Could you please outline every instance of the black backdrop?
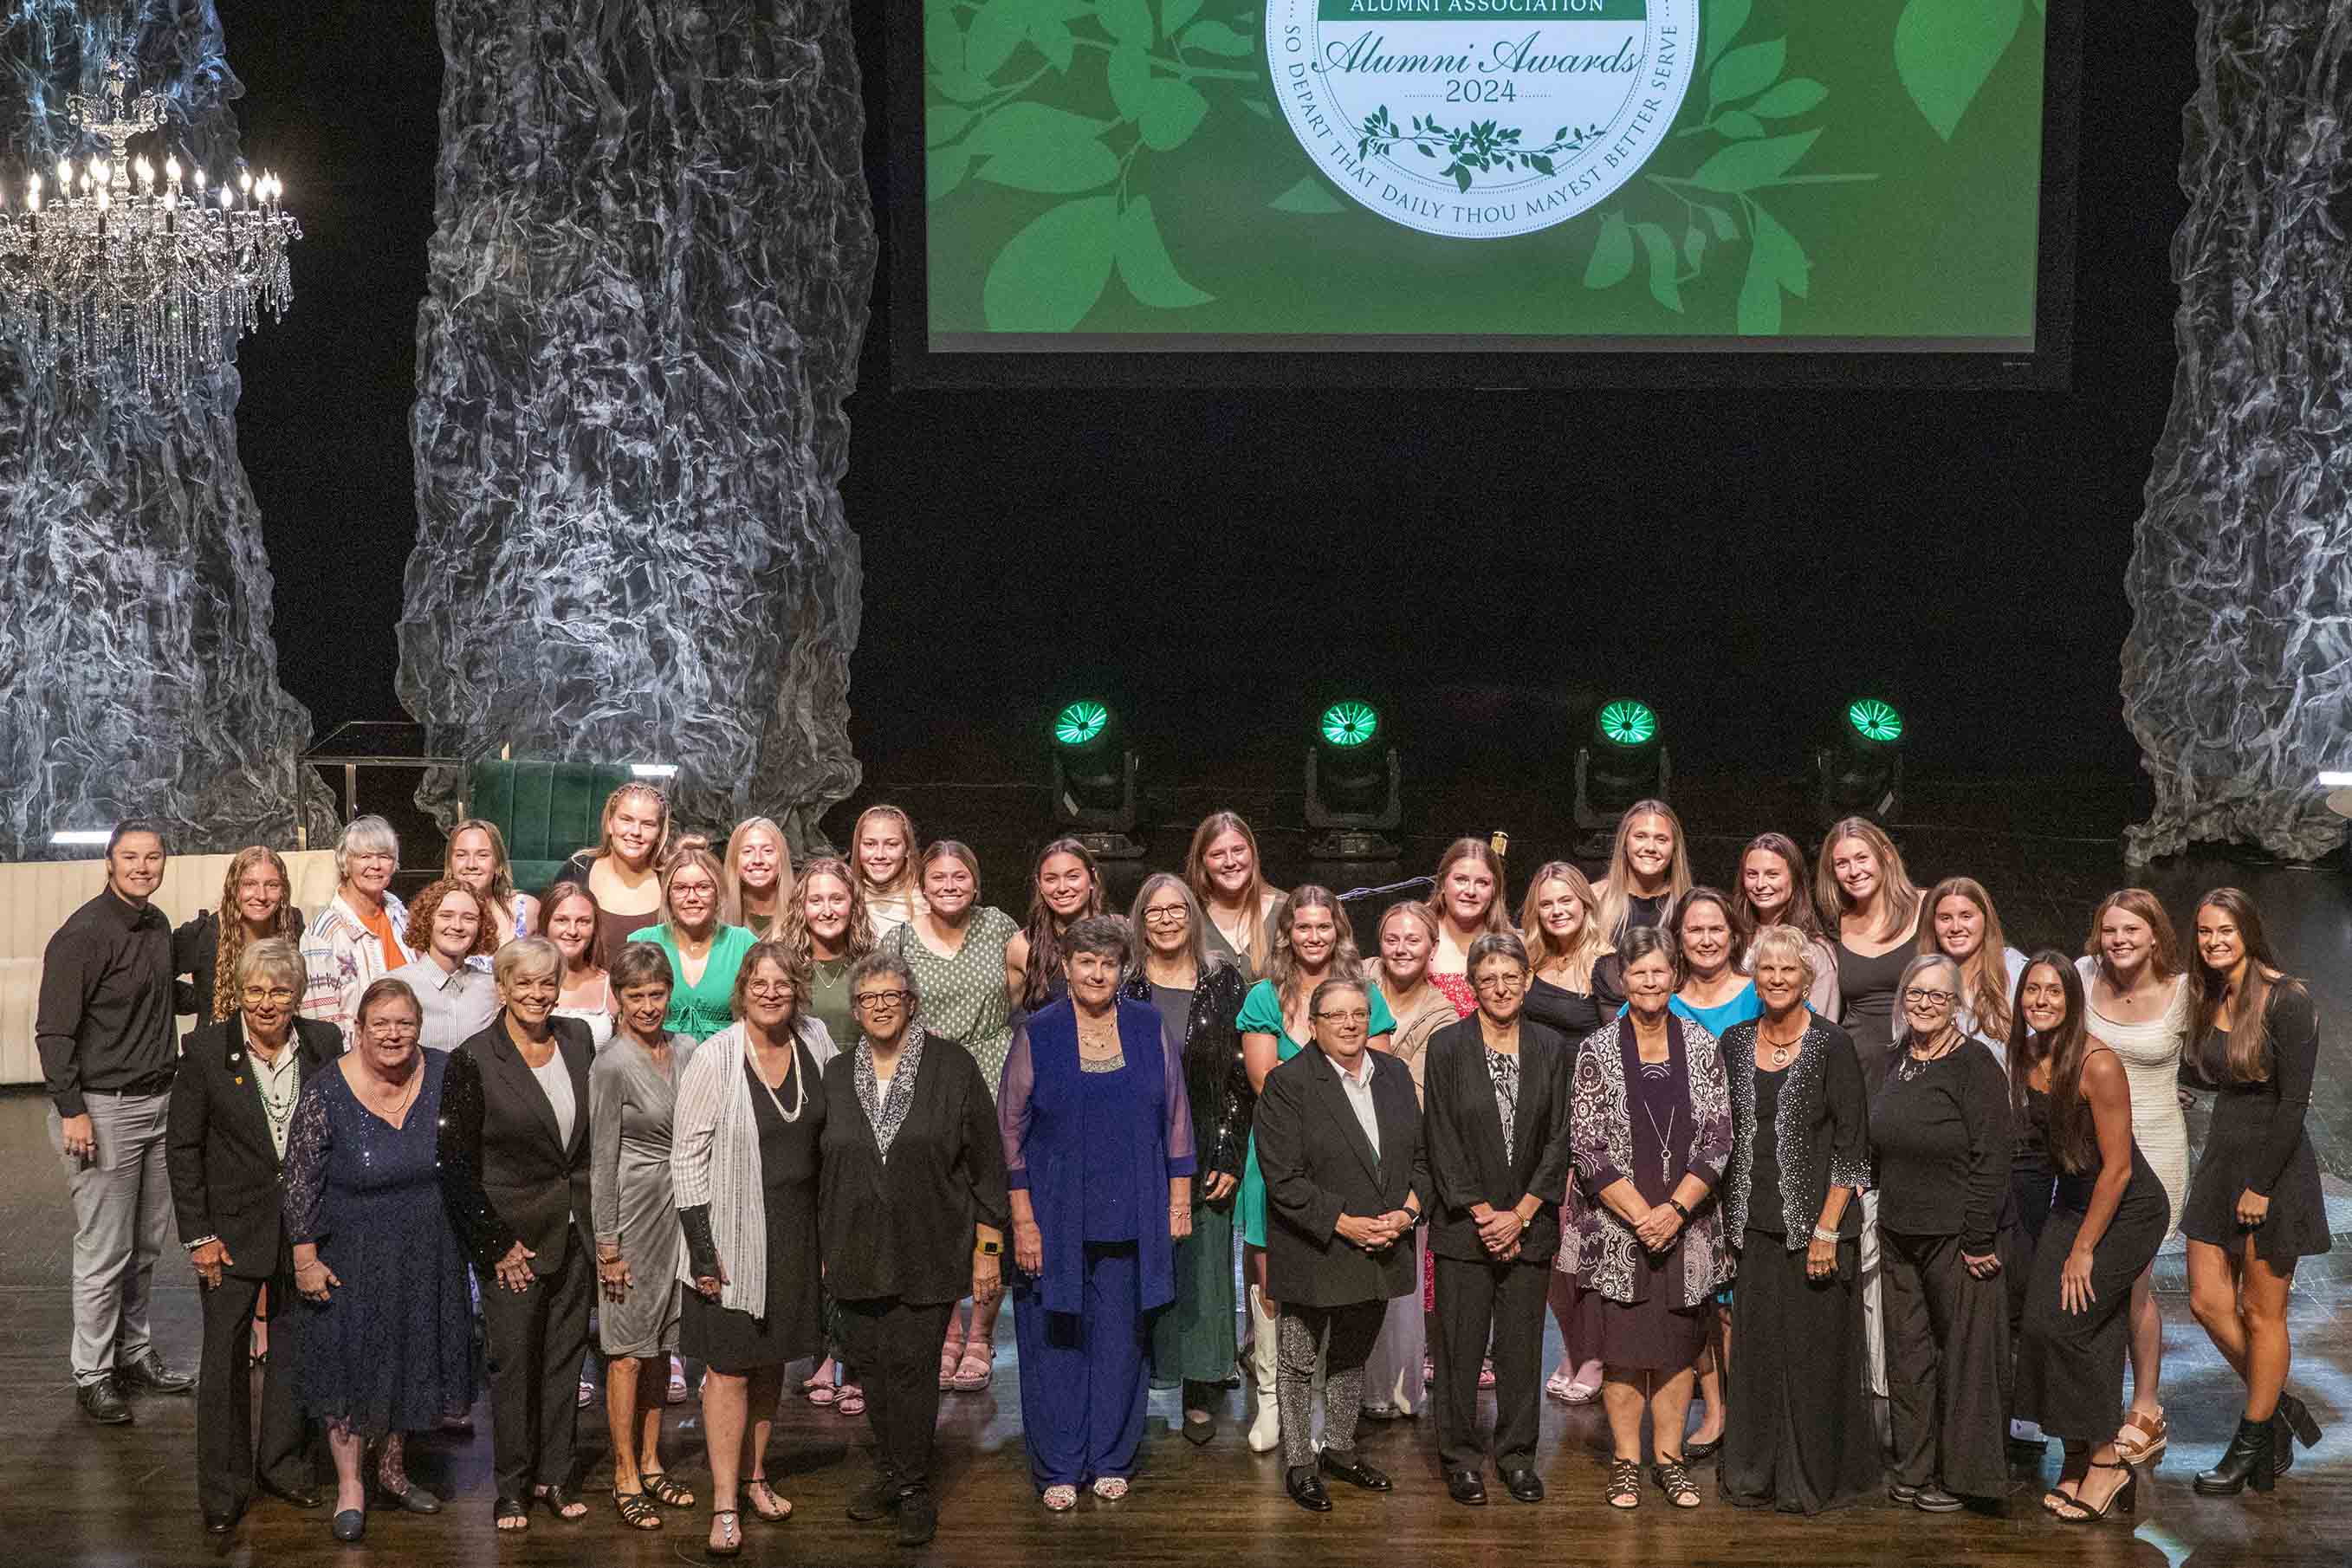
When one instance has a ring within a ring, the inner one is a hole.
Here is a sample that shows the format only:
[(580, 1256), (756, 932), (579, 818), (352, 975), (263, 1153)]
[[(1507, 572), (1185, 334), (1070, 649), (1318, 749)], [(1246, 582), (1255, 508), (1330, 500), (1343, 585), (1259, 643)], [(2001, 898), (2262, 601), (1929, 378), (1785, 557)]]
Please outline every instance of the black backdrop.
[[(1894, 695), (1913, 720), (1914, 765), (1947, 773), (2129, 773), (2136, 752), (2119, 718), (2117, 653), (2128, 622), (2121, 579), (2174, 364), (2167, 247), (2179, 216), (2179, 108), (2195, 84), (2190, 7), (2168, 3), (2100, 38), (2083, 83), (2076, 367), (2073, 393), (1407, 393), (1337, 384), (1317, 391), (887, 394), (885, 287), (877, 296), (845, 500), (866, 552), (865, 625), (854, 668), (855, 736), (872, 781), (886, 785), (915, 741), (1042, 712), (1063, 692), (1100, 675), (1128, 705), (1133, 726), (1181, 758), (1293, 724), (1309, 692), (1360, 678), (1403, 694), (1496, 687), (1639, 689), (1661, 703), (1682, 763), (1782, 766), (1829, 703), (1865, 686)], [(281, 168), (310, 237), (296, 253), (296, 311), (246, 344), (241, 439), (278, 573), (277, 628), (284, 682), (320, 721), (397, 715), (394, 632), (415, 517), (407, 424), (433, 191), (440, 55), (423, 6), (355, 11), (276, 0), (223, 0), (230, 58), (246, 82), (248, 146)], [(853, 5), (867, 79), (869, 170), (880, 183), (881, 7)]]

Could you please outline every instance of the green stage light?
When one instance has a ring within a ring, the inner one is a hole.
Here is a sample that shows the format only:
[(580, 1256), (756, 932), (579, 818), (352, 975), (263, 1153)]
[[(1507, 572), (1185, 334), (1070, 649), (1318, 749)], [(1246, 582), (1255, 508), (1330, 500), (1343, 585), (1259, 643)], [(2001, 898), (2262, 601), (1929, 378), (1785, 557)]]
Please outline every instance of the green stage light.
[(1055, 716), (1052, 726), (1055, 742), (1060, 746), (1076, 749), (1089, 745), (1101, 736), (1108, 722), (1109, 713), (1106, 705), (1095, 700), (1081, 700), (1068, 704)]
[(1631, 749), (1647, 744), (1657, 734), (1658, 723), (1654, 711), (1646, 704), (1633, 699), (1617, 699), (1605, 703), (1596, 717), (1596, 729), (1601, 738), (1617, 746)]
[(1321, 716), (1318, 725), (1323, 741), (1335, 749), (1349, 750), (1367, 744), (1376, 737), (1380, 729), (1380, 716), (1371, 706), (1361, 701), (1347, 700), (1331, 704)]
[(1904, 721), (1898, 710), (1889, 703), (1877, 699), (1862, 699), (1854, 701), (1847, 708), (1846, 717), (1851, 729), (1859, 739), (1873, 745), (1888, 745), (1900, 741), (1904, 732)]

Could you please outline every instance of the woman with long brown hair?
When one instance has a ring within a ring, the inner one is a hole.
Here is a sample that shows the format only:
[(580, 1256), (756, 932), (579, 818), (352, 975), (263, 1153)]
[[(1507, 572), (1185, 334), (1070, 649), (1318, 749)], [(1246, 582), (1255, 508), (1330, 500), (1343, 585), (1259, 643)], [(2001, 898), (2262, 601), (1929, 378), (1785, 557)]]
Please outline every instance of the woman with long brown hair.
[(273, 848), (251, 845), (236, 852), (226, 869), (216, 910), (205, 910), (174, 931), (172, 938), (173, 973), (191, 977), (175, 987), (176, 1013), (195, 1015), (200, 1026), (224, 1022), (237, 1007), (236, 972), (239, 956), (253, 942), (280, 937), (299, 942), (303, 931), (302, 912), (290, 903), (291, 882), (284, 861)]
[(1466, 967), (1467, 950), (1479, 936), (1511, 931), (1506, 910), (1506, 882), (1502, 860), (1486, 839), (1465, 836), (1451, 844), (1438, 860), (1428, 905), (1438, 924), (1438, 937), (1428, 969), (1428, 979), (1453, 1003), (1458, 1019), (1469, 1017), (1480, 1009)]
[(2119, 1058), (2088, 1033), (2085, 999), (2079, 976), (2062, 953), (2044, 950), (2025, 964), (2015, 997), (2008, 1052), (2012, 1115), (2023, 1136), (2040, 1141), (2057, 1182), (2034, 1248), (2024, 1292), (2012, 1411), (2066, 1444), (2060, 1482), (2043, 1496), (2043, 1507), (2071, 1523), (2104, 1518), (2119, 1500), (2128, 1512), (2137, 1498), (2131, 1467), (2116, 1455), (2112, 1425), (2121, 1400), (2131, 1286), (2153, 1258), (2169, 1219), (2162, 1187), (2133, 1140), (2129, 1083)]
[(483, 819), (466, 819), (453, 828), (447, 839), (443, 876), (468, 887), (484, 904), (483, 921), (493, 952), (509, 941), (539, 932), (540, 902), (517, 889), (513, 879), (512, 866), (502, 832), (495, 823)]
[(1827, 935), (1833, 942), (1840, 980), (1842, 1022), (1854, 1044), (1868, 1086), (1874, 1095), (1892, 1063), (1896, 1025), (1896, 987), (1915, 952), (1925, 899), (1908, 874), (1899, 851), (1883, 829), (1866, 818), (1854, 816), (1841, 820), (1825, 835), (1815, 869), (1814, 898)]
[(779, 939), (810, 967), (810, 1008), (836, 1041), (856, 1038), (856, 1027), (847, 974), (856, 960), (875, 949), (876, 941), (858, 878), (845, 860), (830, 856), (814, 858), (802, 867), (784, 912)]
[(1961, 1028), (2002, 1053), (2011, 1032), (2012, 996), (2022, 977), (2027, 962), (2024, 954), (2006, 945), (2001, 923), (1990, 894), (1974, 878), (1952, 876), (1937, 883), (1926, 898), (1916, 951), (1920, 954), (1940, 952), (1960, 964), (1963, 994), (1958, 1013)]
[(1612, 943), (1621, 944), (1626, 930), (1646, 926), (1670, 930), (1675, 903), (1694, 886), (1684, 830), (1678, 816), (1664, 800), (1639, 801), (1622, 815), (1612, 845), (1608, 869), (1598, 889), (1601, 931)]
[(1838, 1023), (1842, 1012), (1835, 949), (1823, 933), (1820, 916), (1814, 906), (1803, 850), (1787, 836), (1769, 830), (1753, 837), (1741, 850), (1730, 911), (1738, 945), (1736, 965), (1745, 975), (1754, 973), (1754, 944), (1760, 931), (1775, 923), (1790, 926), (1806, 938), (1807, 962), (1812, 975), (1807, 1005), (1818, 1017)]
[(1185, 860), (1184, 879), (1202, 908), (1208, 927), (1205, 934), (1213, 953), (1221, 954), (1251, 984), (1261, 978), (1272, 956), (1275, 915), (1284, 894), (1265, 882), (1255, 836), (1243, 817), (1229, 810), (1219, 810), (1204, 818), (1193, 834)]
[(1015, 1027), (1026, 1015), (1064, 997), (1067, 991), (1061, 937), (1075, 921), (1104, 913), (1104, 895), (1099, 869), (1091, 852), (1076, 838), (1060, 837), (1045, 846), (1033, 868), (1032, 897), (1023, 932), (1008, 948), (1007, 965), (1023, 976), (1015, 1003)]
[(2199, 1492), (2230, 1495), (2250, 1483), (2262, 1492), (2292, 1463), (2295, 1440), (2315, 1447), (2322, 1432), (2305, 1406), (2284, 1388), (2292, 1357), (2285, 1308), (2297, 1258), (2329, 1251), (2330, 1237), (2315, 1157), (2305, 1124), (2317, 1056), (2316, 1012), (2307, 987), (2285, 972), (2268, 942), (2258, 907), (2237, 888), (2208, 892), (2197, 910), (2195, 1047), (2182, 1059), (2182, 1081), (2215, 1091), (2213, 1113), (2183, 1216), (2192, 1311), (2247, 1389), (2237, 1433), (2216, 1468), (2197, 1477)]

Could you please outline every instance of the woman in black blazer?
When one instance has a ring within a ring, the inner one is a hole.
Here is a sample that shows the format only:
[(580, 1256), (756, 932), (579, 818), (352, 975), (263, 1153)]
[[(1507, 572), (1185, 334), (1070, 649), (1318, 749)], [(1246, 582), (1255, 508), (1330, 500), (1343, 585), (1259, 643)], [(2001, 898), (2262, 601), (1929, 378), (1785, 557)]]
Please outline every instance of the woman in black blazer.
[(982, 1308), (1002, 1294), (1002, 1254), (1009, 1214), (1003, 1151), (990, 1089), (971, 1054), (910, 1025), (921, 1000), (905, 959), (886, 949), (859, 959), (847, 977), (857, 1037), (824, 1068), (824, 1124), (820, 1167), (820, 1235), (827, 1289), (837, 1304), (845, 1358), (864, 1374), (868, 1420), (875, 1438), (877, 1476), (847, 1505), (850, 1518), (870, 1521), (896, 1512), (899, 1544), (922, 1545), (935, 1531), (937, 1504), (929, 1487), (932, 1442), (940, 1398), (935, 1362), (949, 1319), (967, 1293)]
[(551, 942), (537, 937), (512, 941), (497, 954), (494, 972), (503, 1005), (489, 1026), (452, 1052), (444, 1089), (441, 1166), (444, 1194), (455, 1229), (477, 1267), (490, 1363), (497, 1528), (509, 1531), (528, 1528), (530, 1500), (542, 1498), (556, 1517), (575, 1521), (588, 1510), (572, 1489), (578, 1371), (586, 1350), (594, 1268), (588, 1079), (593, 1049), (585, 1022), (551, 1016), (560, 993), (563, 957)]
[[(1318, 1513), (1331, 1507), (1318, 1469), (1369, 1491), (1391, 1490), (1389, 1477), (1355, 1458), (1354, 1434), (1362, 1399), (1365, 1364), (1391, 1300), (1418, 1288), (1410, 1233), (1419, 1222), (1427, 1179), (1420, 1109), (1408, 1067), (1383, 1052), (1369, 1050), (1370, 1001), (1360, 982), (1329, 978), (1318, 985), (1308, 1003), (1315, 1049), (1304, 1049), (1267, 1075), (1254, 1121), (1257, 1156), (1268, 1195), (1267, 1289), (1280, 1303), (1277, 1384), (1287, 1490), (1299, 1506)], [(1318, 1456), (1309, 1409), (1318, 1356), (1324, 1364), (1325, 1431)]]
[[(306, 979), (297, 943), (281, 936), (244, 946), (232, 977), (236, 1011), (189, 1037), (173, 1087), (167, 1136), (167, 1164), (181, 1238), (203, 1285), (203, 1345), (197, 1405), (197, 1490), (206, 1531), (225, 1535), (246, 1510), (257, 1477), (260, 1488), (306, 1509), (322, 1501), (312, 1475), (306, 1426), (292, 1392), (299, 1324), (292, 1284), (292, 1258), (282, 1217), (280, 1175), (288, 1131), (303, 1086), (342, 1052), (337, 1027), (296, 1016)], [(257, 1464), (248, 1363), (250, 1322), (264, 1294), (280, 1329), (276, 1360), (264, 1360)]]
[(1491, 1338), (1496, 1405), (1495, 1462), (1511, 1497), (1527, 1503), (1545, 1496), (1533, 1461), (1539, 1424), (1543, 1320), (1551, 1264), (1559, 1244), (1559, 1205), (1574, 1163), (1568, 1133), (1571, 1046), (1559, 1033), (1520, 1016), (1529, 976), (1528, 954), (1517, 935), (1484, 933), (1468, 949), (1466, 971), (1476, 994), (1478, 1012), (1438, 1032), (1431, 1041), (1424, 1078), (1431, 1201), (1430, 1250), (1434, 1260), (1439, 1450), (1450, 1496), (1460, 1504), (1483, 1504), (1483, 1450), (1476, 1429), (1479, 1383)]

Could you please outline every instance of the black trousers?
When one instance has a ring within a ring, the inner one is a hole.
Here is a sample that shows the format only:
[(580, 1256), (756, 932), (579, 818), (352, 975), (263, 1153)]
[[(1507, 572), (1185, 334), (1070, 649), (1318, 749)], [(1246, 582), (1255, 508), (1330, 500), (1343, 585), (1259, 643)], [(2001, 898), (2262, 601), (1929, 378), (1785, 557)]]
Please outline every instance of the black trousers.
[(1938, 1481), (1949, 1491), (1968, 1496), (2000, 1498), (2007, 1491), (2006, 1436), (2011, 1380), (2007, 1286), (2003, 1278), (1978, 1280), (1966, 1270), (1958, 1237), (1908, 1235), (1881, 1227), (1881, 1277), (1895, 1479), (1915, 1487)]
[(1543, 1327), (1552, 1260), (1474, 1261), (1440, 1256), (1433, 1258), (1437, 1343), (1434, 1351), (1439, 1455), (1446, 1471), (1476, 1470), (1483, 1467), (1486, 1448), (1478, 1432), (1477, 1404), (1482, 1369), (1491, 1343), (1496, 1376), (1496, 1420), (1492, 1449), (1499, 1470), (1533, 1467), (1539, 1427)]
[(929, 1487), (940, 1398), (938, 1384), (939, 1349), (956, 1303), (909, 1304), (896, 1297), (838, 1302), (840, 1341), (844, 1362), (859, 1369), (869, 1423), (876, 1441), (877, 1466), (884, 1478), (905, 1489)]
[[(203, 1331), (196, 1416), (197, 1488), (200, 1508), (209, 1517), (240, 1512), (250, 1501), (257, 1471), (273, 1486), (289, 1490), (306, 1489), (314, 1479), (309, 1447), (309, 1428), (292, 1394), (304, 1314), (298, 1310), (289, 1257), (280, 1257), (289, 1267), (277, 1275), (255, 1278), (224, 1274), (220, 1286), (201, 1291)], [(268, 1286), (270, 1351), (263, 1368), (257, 1461), (249, 1361), (249, 1327), (263, 1287)]]
[(590, 1255), (575, 1236), (565, 1249), (564, 1263), (551, 1273), (537, 1276), (523, 1292), (509, 1291), (491, 1271), (481, 1276), (480, 1300), (488, 1349), (493, 1429), (493, 1468), (497, 1496), (528, 1500), (535, 1485), (572, 1484), (577, 1420), (577, 1385), (586, 1347), (592, 1289)]

